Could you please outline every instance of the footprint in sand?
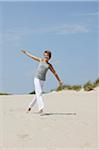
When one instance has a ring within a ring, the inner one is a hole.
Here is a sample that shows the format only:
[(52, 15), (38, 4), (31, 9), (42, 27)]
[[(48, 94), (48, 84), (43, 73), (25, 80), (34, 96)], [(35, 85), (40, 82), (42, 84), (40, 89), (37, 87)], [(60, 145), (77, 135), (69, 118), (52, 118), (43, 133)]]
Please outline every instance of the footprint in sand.
[(30, 139), (28, 134), (20, 134), (16, 136), (18, 136), (18, 137), (25, 140), (26, 138), (26, 140), (29, 139)]

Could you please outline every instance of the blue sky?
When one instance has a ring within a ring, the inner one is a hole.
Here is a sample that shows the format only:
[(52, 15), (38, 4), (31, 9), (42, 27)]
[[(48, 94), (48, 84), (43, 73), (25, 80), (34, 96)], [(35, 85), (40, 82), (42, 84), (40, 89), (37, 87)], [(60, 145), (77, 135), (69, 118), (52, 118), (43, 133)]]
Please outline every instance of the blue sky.
[[(20, 53), (20, 49), (25, 49), (37, 56), (42, 57), (43, 50), (50, 49), (52, 52), (52, 57), (51, 62), (55, 68), (60, 77), (65, 84), (83, 84), (89, 80), (93, 81), (97, 78), (99, 74), (98, 69), (98, 54), (99, 48), (98, 44), (99, 24), (98, 20), (99, 18), (99, 2), (67, 2), (62, 2), (0, 2), (0, 40), (0, 73), (0, 92), (19, 93), (26, 93), (30, 92), (34, 90), (34, 85), (33, 80), (38, 63), (30, 59), (24, 55)], [(44, 90), (48, 91), (49, 90), (57, 87), (58, 83), (54, 76), (49, 71), (47, 75), (47, 80), (45, 84)]]

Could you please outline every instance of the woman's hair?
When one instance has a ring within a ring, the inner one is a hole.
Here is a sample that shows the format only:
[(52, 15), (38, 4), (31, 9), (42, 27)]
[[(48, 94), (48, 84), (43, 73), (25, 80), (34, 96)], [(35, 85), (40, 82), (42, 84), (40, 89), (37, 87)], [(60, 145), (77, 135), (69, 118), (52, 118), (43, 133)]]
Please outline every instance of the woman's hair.
[(51, 51), (47, 50), (45, 50), (44, 53), (47, 53), (49, 55), (49, 59), (51, 59)]

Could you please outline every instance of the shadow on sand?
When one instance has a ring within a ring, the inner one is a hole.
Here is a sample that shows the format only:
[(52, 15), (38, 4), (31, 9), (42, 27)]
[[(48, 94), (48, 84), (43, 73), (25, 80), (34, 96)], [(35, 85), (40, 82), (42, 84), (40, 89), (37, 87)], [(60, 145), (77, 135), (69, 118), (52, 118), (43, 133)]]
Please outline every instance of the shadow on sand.
[(60, 116), (64, 116), (71, 115), (69, 116), (73, 115), (71, 116), (76, 115), (77, 115), (77, 113), (43, 113), (39, 115), (42, 116), (50, 116), (55, 115)]

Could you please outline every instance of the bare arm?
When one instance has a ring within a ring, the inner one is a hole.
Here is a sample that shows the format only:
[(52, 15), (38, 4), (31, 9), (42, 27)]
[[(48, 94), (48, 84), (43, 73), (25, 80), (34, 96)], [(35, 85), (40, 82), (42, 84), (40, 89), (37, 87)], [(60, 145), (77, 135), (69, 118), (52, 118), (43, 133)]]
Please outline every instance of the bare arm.
[(27, 51), (25, 50), (21, 50), (22, 53), (26, 54), (26, 55), (34, 60), (35, 60), (40, 62), (41, 60), (42, 59), (33, 55)]
[(49, 65), (50, 69), (51, 73), (52, 72), (58, 81), (61, 86), (62, 84), (62, 82), (55, 70), (53, 66), (51, 64)]

